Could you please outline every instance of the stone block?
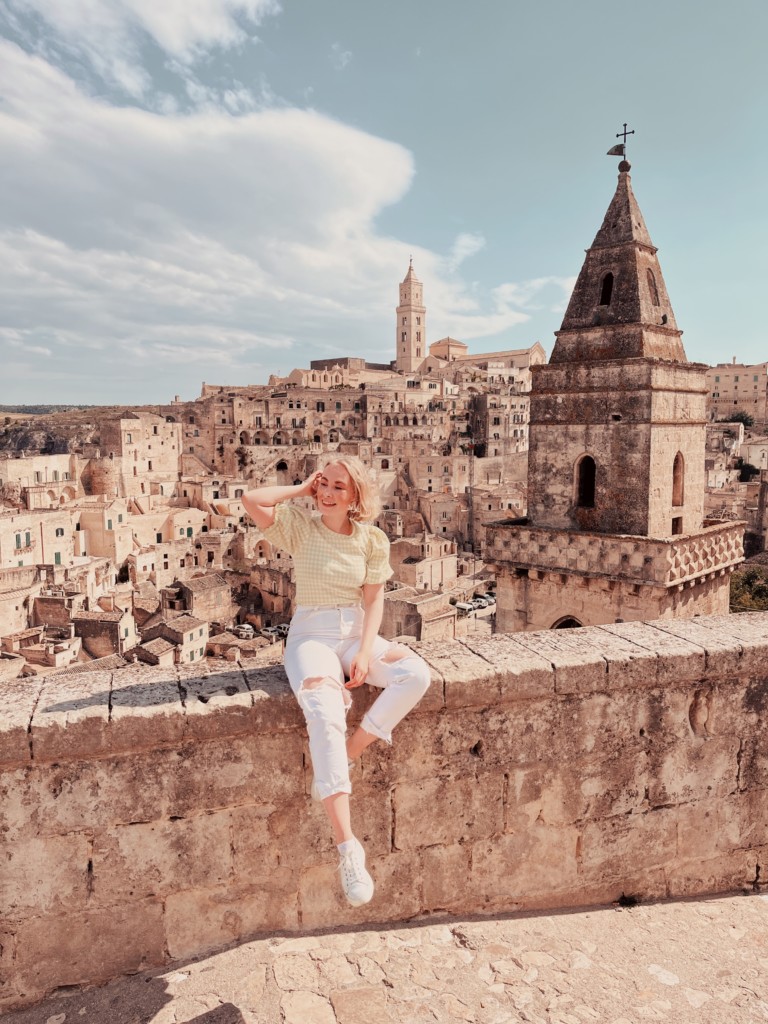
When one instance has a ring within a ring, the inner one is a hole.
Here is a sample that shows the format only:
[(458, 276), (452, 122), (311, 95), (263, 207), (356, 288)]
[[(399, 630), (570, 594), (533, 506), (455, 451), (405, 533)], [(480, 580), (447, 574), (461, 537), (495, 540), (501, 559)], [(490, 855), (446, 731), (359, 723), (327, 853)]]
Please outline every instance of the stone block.
[(470, 870), (471, 844), (451, 844), (425, 848), (421, 852), (424, 909), (432, 913), (439, 912), (459, 913), (467, 911), (467, 906), (473, 901), (467, 898), (466, 883)]
[[(721, 617), (716, 620), (718, 624), (717, 628), (708, 627), (702, 623), (702, 617), (691, 619), (681, 619), (659, 620), (653, 624), (656, 628), (701, 647), (705, 652), (704, 678), (708, 681), (737, 676), (742, 669), (744, 649), (742, 642), (735, 638)], [(768, 659), (768, 651), (763, 643), (760, 647), (764, 657)]]
[(183, 738), (185, 727), (185, 717), (174, 669), (144, 666), (133, 666), (114, 675), (113, 682), (111, 721), (111, 740), (114, 751), (135, 751), (179, 744)]
[(503, 795), (504, 779), (502, 773), (478, 773), (475, 777), (425, 779), (415, 783), (402, 783), (395, 788), (393, 805), (395, 826), (394, 835), (395, 848), (404, 851), (415, 850), (423, 847), (469, 841), (501, 833), (503, 829)]
[(495, 667), (459, 641), (425, 641), (419, 644), (418, 652), (443, 681), (444, 702), (446, 707), (485, 706), (495, 703), (499, 696), (499, 678)]
[(688, 862), (694, 860), (705, 861), (719, 856), (726, 836), (730, 837), (733, 830), (727, 824), (734, 809), (729, 800), (711, 798), (696, 801), (677, 808), (677, 859)]
[(332, 991), (330, 997), (337, 1024), (381, 1024), (389, 1018), (387, 1007), (387, 998), (385, 988), (378, 986), (363, 986)]
[(597, 647), (607, 663), (607, 687), (609, 691), (638, 689), (646, 687), (655, 687), (658, 682), (658, 656), (656, 652), (600, 626), (594, 628), (594, 639)]
[(692, 738), (687, 742), (682, 739), (659, 757), (651, 756), (652, 777), (649, 789), (649, 800), (652, 806), (685, 803), (714, 796), (725, 797), (737, 787), (739, 740), (733, 737), (714, 737), (710, 739)]
[(706, 660), (704, 647), (663, 629), (663, 619), (662, 623), (631, 622), (607, 624), (599, 628), (621, 637), (655, 654), (658, 660), (657, 676), (653, 685), (664, 686), (679, 686), (685, 682), (702, 680), (705, 675)]
[(162, 920), (162, 904), (156, 901), (146, 900), (140, 902), (61, 915), (29, 918), (20, 925), (16, 936), (17, 946), (16, 970), (18, 974), (18, 988), (23, 1000), (37, 1000), (58, 987), (103, 982), (122, 974), (133, 973), (163, 964), (166, 960)]
[(16, 958), (16, 948), (15, 935), (3, 928), (0, 932), (0, 1015), (5, 1008), (11, 1008), (17, 1006), (20, 1001), (20, 994), (17, 987), (17, 976), (14, 969)]
[(607, 687), (607, 665), (590, 630), (552, 630), (544, 632), (518, 634), (515, 638), (520, 644), (550, 663), (554, 671), (554, 687), (557, 694), (587, 693), (594, 691), (605, 691)]
[(631, 870), (634, 865), (641, 864), (646, 868), (664, 867), (675, 858), (677, 846), (677, 817), (675, 808), (668, 808), (621, 816), (599, 821), (588, 822), (583, 826), (580, 848), (580, 865), (585, 881), (590, 882), (603, 875), (617, 876), (617, 868)]
[(301, 990), (286, 992), (282, 995), (280, 1004), (282, 1024), (337, 1024), (337, 1020), (332, 1007), (327, 998), (315, 992)]
[(479, 758), (485, 770), (497, 767), (505, 769), (541, 760), (551, 747), (555, 733), (559, 700), (534, 700), (492, 707), (474, 715), (452, 716), (439, 725), (439, 730), (444, 736), (443, 743), (450, 756), (451, 769), (461, 774), (474, 774)]
[(184, 680), (180, 680), (179, 685), (186, 715), (185, 729), (187, 740), (202, 739), (206, 740), (253, 732), (253, 696), (241, 671), (210, 671), (205, 675), (187, 675)]
[(185, 745), (176, 752), (176, 763), (172, 765), (165, 779), (165, 792), (169, 815), (185, 817), (203, 808), (214, 809), (252, 802), (255, 794), (263, 801), (280, 801), (294, 799), (301, 790), (301, 772), (291, 773), (284, 769), (291, 764), (302, 765), (302, 737), (298, 734), (258, 734)]
[(510, 771), (505, 800), (505, 831), (514, 832), (531, 827), (538, 821), (548, 825), (566, 825), (589, 819), (600, 819), (642, 809), (649, 780), (647, 758), (617, 755), (613, 758), (555, 765), (548, 761)]
[(768, 788), (737, 792), (724, 799), (715, 801), (719, 815), (719, 826), (716, 837), (716, 852), (738, 849), (754, 849), (768, 846)]
[(145, 755), (119, 756), (107, 761), (87, 761), (45, 765), (0, 774), (0, 825), (9, 841), (25, 836), (61, 835), (86, 829), (105, 828), (114, 823), (155, 820), (167, 815), (166, 787), (168, 775), (179, 755), (171, 751), (157, 751), (150, 760)]
[(89, 838), (83, 832), (71, 835), (42, 838), (28, 837), (8, 843), (2, 856), (2, 870), (0, 874), (0, 905), (3, 917), (17, 920), (24, 917), (80, 911), (84, 908), (91, 888), (92, 878), (89, 868), (91, 859)]
[(535, 898), (557, 893), (569, 895), (569, 902), (578, 890), (579, 880), (577, 855), (579, 832), (576, 828), (537, 824), (524, 832), (500, 836), (472, 844), (471, 869), (466, 883), (477, 912), (524, 909), (532, 905)]
[(332, 863), (312, 866), (302, 872), (300, 879), (301, 924), (303, 929), (340, 925), (351, 926), (371, 922), (402, 920), (415, 916), (421, 909), (420, 862), (417, 854), (394, 852), (382, 857), (369, 857), (366, 850), (366, 866), (374, 880), (375, 892), (371, 902), (358, 908), (350, 907), (343, 893), (337, 868), (338, 860), (337, 855)]
[(715, 857), (704, 860), (698, 857), (689, 861), (681, 859), (672, 861), (665, 867), (668, 897), (673, 898), (683, 898), (693, 896), (730, 892), (741, 890), (748, 892), (755, 891), (759, 868), (759, 881), (763, 881), (764, 867), (768, 853), (768, 848), (764, 847), (753, 850), (736, 850), (722, 853)]
[(34, 711), (45, 679), (33, 676), (31, 679), (17, 679), (0, 683), (0, 705), (4, 709), (0, 721), (0, 765), (14, 766), (28, 764), (31, 758), (30, 739), (28, 732)]
[(186, 890), (170, 894), (165, 901), (165, 930), (168, 953), (174, 960), (189, 957), (268, 932), (283, 930), (296, 930), (298, 926), (298, 909), (296, 889), (287, 893), (281, 890), (273, 891), (267, 881), (264, 885), (244, 886), (228, 886)]
[(284, 729), (304, 728), (304, 718), (289, 684), (283, 666), (277, 666), (243, 669), (243, 675), (252, 694), (253, 706), (251, 717), (253, 732), (273, 732)]
[(112, 673), (106, 672), (84, 672), (51, 677), (45, 682), (32, 719), (30, 736), (34, 760), (39, 763), (97, 756), (110, 750), (109, 709)]
[(102, 905), (153, 896), (162, 896), (177, 890), (204, 886), (211, 887), (228, 882), (232, 872), (232, 857), (230, 839), (230, 812), (223, 811), (212, 814), (200, 814), (186, 819), (121, 825), (96, 834), (93, 847), (93, 895)]
[(554, 694), (555, 676), (551, 662), (517, 641), (516, 637), (506, 634), (496, 634), (491, 636), (469, 637), (465, 642), (465, 646), (495, 667), (499, 677), (499, 700), (504, 703), (535, 698), (544, 698)]

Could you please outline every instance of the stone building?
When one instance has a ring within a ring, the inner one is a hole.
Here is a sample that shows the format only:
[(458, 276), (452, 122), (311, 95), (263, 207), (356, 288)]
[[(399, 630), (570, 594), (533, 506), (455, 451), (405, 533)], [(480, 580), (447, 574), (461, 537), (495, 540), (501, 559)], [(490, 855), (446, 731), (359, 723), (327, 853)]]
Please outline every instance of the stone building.
[(631, 187), (628, 162), (621, 161), (615, 195), (581, 269), (548, 365), (534, 365), (530, 428), (527, 519), (488, 526), (489, 556), (498, 566), (498, 627), (507, 632), (620, 621), (728, 613), (729, 574), (742, 557), (742, 525), (703, 526), (706, 366), (687, 362), (656, 253)]
[(735, 356), (731, 363), (720, 363), (707, 369), (707, 418), (711, 421), (727, 420), (736, 412), (749, 414), (757, 425), (768, 426), (768, 362), (747, 365), (737, 363)]
[(0, 460), (0, 496), (18, 497), (19, 504), (28, 510), (56, 508), (83, 493), (81, 479), (82, 461), (75, 453), (65, 454), (43, 454)]

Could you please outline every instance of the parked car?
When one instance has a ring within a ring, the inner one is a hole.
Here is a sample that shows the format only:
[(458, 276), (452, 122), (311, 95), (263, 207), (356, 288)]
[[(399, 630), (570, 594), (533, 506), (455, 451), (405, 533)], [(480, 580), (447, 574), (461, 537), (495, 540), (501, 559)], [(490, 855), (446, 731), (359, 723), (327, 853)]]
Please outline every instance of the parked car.
[(492, 605), (496, 603), (496, 599), (494, 593), (486, 592), (479, 595), (481, 598), (485, 599), (488, 605)]
[(232, 631), (235, 636), (241, 639), (250, 639), (254, 637), (255, 633), (254, 627), (249, 623), (243, 623), (235, 626)]
[(276, 628), (281, 637), (287, 637), (290, 628), (289, 624), (279, 624)]
[(482, 609), (488, 607), (488, 602), (484, 598), (480, 597), (474, 597), (471, 602), (472, 606), (476, 609)]
[(466, 602), (456, 602), (455, 607), (457, 610), (458, 615), (462, 615), (466, 616), (475, 610), (473, 604)]
[(261, 629), (259, 634), (271, 640), (273, 643), (281, 637), (277, 626), (269, 626)]

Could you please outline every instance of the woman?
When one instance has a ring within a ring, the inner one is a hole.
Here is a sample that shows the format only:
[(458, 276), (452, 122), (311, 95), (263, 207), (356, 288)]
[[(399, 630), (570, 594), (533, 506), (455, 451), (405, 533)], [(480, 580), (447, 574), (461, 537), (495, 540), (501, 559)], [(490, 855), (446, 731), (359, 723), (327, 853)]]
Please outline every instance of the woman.
[[(349, 769), (365, 748), (378, 739), (390, 744), (392, 728), (412, 709), (429, 687), (430, 675), (427, 664), (406, 646), (393, 644), (378, 635), (382, 619), (385, 581), (393, 574), (389, 564), (389, 542), (385, 534), (370, 523), (378, 511), (378, 498), (364, 466), (355, 458), (337, 458), (299, 485), (262, 487), (247, 492), (242, 499), (248, 513), (270, 542), (292, 554), (296, 585), (296, 607), (286, 642), (285, 671), (306, 719), (314, 774), (312, 796), (321, 800), (332, 827), (339, 852), (341, 880), (346, 897), (353, 907), (369, 902), (373, 895), (373, 882), (365, 867), (365, 851), (351, 830)], [(345, 715), (351, 704), (350, 692), (367, 681), (383, 690), (353, 734), (346, 740)], [(319, 517), (285, 501), (302, 497), (313, 497)]]

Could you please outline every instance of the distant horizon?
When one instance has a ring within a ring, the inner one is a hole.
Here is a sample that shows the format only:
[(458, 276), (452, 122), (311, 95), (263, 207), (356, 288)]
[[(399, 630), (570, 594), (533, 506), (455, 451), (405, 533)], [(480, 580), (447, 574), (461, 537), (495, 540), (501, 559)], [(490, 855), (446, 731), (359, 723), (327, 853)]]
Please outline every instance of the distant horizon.
[(197, 395), (200, 380), (265, 382), (318, 359), (354, 355), (375, 363), (394, 359), (398, 288), (411, 259), (424, 287), (427, 344), (449, 335), (478, 351), (524, 349), (539, 341), (549, 355), (577, 274), (616, 189), (616, 157), (605, 157), (625, 131), (634, 190), (653, 241), (689, 361), (705, 364), (765, 362), (768, 354), (762, 301), (768, 276), (768, 219), (764, 183), (768, 138), (761, 130), (766, 98), (763, 41), (768, 33), (768, 6), (760, 0), (740, 0), (738, 18), (721, 5), (650, 0), (642, 16), (604, 0), (524, 6), (489, 0), (479, 12), (453, 0), (393, 1), (386, 6), (327, 0), (321, 6), (288, 0), (199, 0), (192, 18), (182, 5), (148, 5), (138, 0), (83, 0), (81, 5), (52, 4), (47, 0), (0, 0), (0, 100), (3, 104), (0, 245), (5, 273), (0, 281), (0, 402), (15, 396), (24, 404), (166, 404), (173, 395)]

